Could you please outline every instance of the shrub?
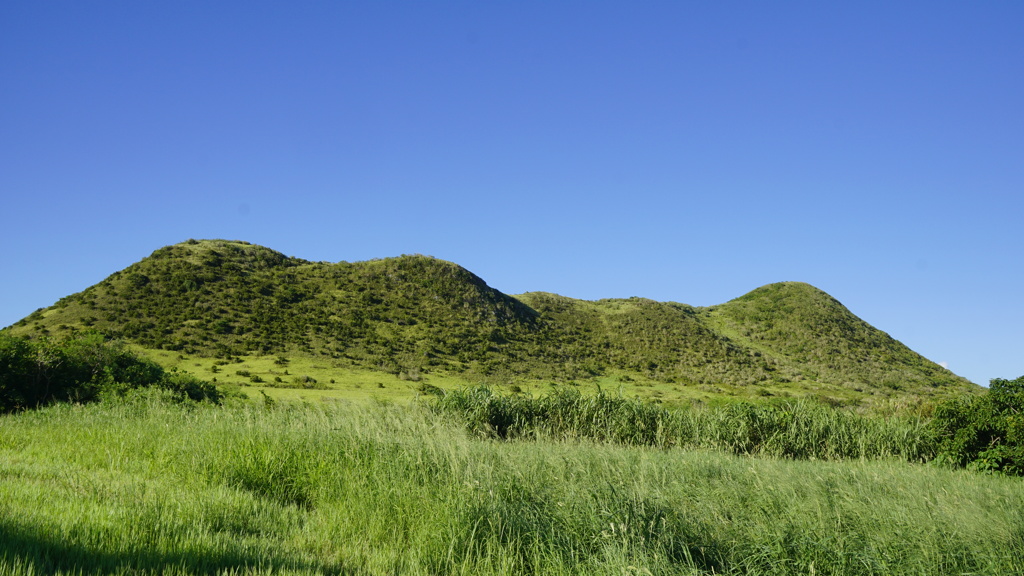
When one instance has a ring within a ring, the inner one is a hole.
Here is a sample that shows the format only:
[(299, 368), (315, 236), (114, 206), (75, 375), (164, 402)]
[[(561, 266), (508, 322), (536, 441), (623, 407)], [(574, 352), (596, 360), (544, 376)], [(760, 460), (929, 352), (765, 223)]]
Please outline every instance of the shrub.
[(166, 373), (159, 386), (173, 392), (180, 398), (185, 398), (196, 401), (207, 400), (218, 400), (222, 397), (215, 386), (210, 383), (186, 373), (174, 371)]
[(156, 363), (136, 356), (118, 343), (105, 341), (101, 335), (93, 334), (60, 340), (43, 339), (31, 341), (0, 334), (0, 412), (9, 412), (46, 405), (58, 401), (88, 402), (96, 400), (105, 392), (119, 393), (129, 389), (154, 386), (170, 390), (182, 398), (219, 400), (219, 394), (211, 384), (190, 376), (173, 372), (167, 373)]
[(1020, 476), (1024, 476), (1024, 375), (1014, 380), (991, 379), (989, 391), (984, 396), (952, 399), (938, 406), (932, 422), (932, 428), (939, 444), (938, 460), (949, 465)]

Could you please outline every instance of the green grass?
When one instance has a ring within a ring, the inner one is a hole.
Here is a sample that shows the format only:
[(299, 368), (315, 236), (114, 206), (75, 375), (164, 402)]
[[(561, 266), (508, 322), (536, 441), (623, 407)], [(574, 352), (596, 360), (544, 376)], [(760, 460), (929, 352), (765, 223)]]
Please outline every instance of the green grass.
[[(456, 390), (481, 383), (481, 379), (469, 375), (436, 370), (421, 374), (415, 381), (392, 373), (357, 367), (328, 358), (290, 355), (286, 364), (277, 364), (278, 355), (235, 355), (231, 361), (173, 351), (132, 347), (138, 354), (154, 360), (162, 366), (186, 372), (204, 380), (214, 380), (219, 385), (237, 388), (250, 397), (259, 397), (261, 391), (276, 398), (316, 400), (322, 399), (411, 401), (421, 394), (421, 385), (426, 384), (448, 390)], [(724, 401), (774, 398), (779, 399), (810, 399), (832, 404), (858, 405), (863, 398), (859, 393), (843, 387), (822, 384), (797, 387), (780, 384), (760, 387), (734, 386), (727, 384), (690, 386), (677, 383), (666, 383), (622, 371), (611, 371), (606, 375), (585, 379), (558, 382), (542, 379), (518, 378), (502, 384), (489, 384), (496, 390), (520, 390), (531, 395), (541, 395), (560, 388), (578, 390), (588, 396), (603, 390), (627, 397), (671, 406), (686, 406), (695, 402), (716, 403)], [(294, 382), (295, 377), (312, 377), (317, 383), (307, 385)], [(870, 405), (876, 407), (884, 405), (886, 401), (880, 400)], [(252, 383), (252, 375), (258, 376), (263, 382)], [(238, 375), (239, 370), (251, 376)]]
[(630, 447), (571, 439), (506, 442), (480, 439), (417, 404), (369, 403), (230, 403), (225, 406), (176, 404), (151, 391), (90, 406), (62, 405), (0, 417), (0, 575), (13, 574), (719, 574), (782, 575), (1011, 574), (1024, 572), (1024, 488), (1019, 480), (887, 460), (831, 462), (756, 458), (713, 451)]
[(511, 439), (542, 437), (558, 439), (587, 439), (637, 446), (716, 449), (740, 454), (828, 460), (896, 458), (910, 462), (930, 462), (936, 457), (938, 442), (927, 417), (908, 408), (889, 414), (864, 415), (807, 401), (765, 403), (739, 402), (714, 406), (694, 405), (670, 410), (654, 404), (601, 392), (586, 396), (575, 390), (557, 390), (544, 396), (504, 395), (485, 387), (449, 391), (432, 406), (434, 410), (484, 437)]

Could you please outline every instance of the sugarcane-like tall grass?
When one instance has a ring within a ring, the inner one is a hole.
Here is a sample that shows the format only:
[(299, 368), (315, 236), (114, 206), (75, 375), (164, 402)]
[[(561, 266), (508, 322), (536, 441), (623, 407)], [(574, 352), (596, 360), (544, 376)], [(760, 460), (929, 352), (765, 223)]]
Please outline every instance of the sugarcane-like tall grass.
[(912, 413), (886, 416), (867, 416), (805, 400), (771, 404), (743, 402), (711, 407), (701, 405), (670, 410), (655, 404), (602, 392), (586, 396), (571, 388), (564, 388), (540, 397), (517, 394), (503, 395), (481, 386), (448, 392), (433, 404), (436, 411), (462, 423), (474, 433), (503, 439), (534, 437), (561, 439), (585, 439), (636, 446), (702, 448), (727, 451), (737, 454), (827, 460), (896, 458), (913, 462), (928, 461), (935, 455), (936, 445), (926, 419)]

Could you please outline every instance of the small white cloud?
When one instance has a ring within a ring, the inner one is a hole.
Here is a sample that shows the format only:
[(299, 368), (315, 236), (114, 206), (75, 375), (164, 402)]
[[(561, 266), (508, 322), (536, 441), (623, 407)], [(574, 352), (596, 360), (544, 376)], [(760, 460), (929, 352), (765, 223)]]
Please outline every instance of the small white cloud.
[(943, 362), (938, 362), (938, 365), (944, 368), (948, 369), (949, 364), (945, 361), (941, 361)]

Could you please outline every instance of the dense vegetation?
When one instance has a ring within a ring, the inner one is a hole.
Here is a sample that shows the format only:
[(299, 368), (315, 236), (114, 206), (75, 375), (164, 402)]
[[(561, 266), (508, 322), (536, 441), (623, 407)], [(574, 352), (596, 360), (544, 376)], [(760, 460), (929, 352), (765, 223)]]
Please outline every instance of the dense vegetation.
[(988, 393), (982, 396), (969, 396), (951, 399), (940, 405), (936, 411), (933, 425), (940, 438), (939, 458), (954, 465), (963, 466), (978, 470), (995, 471), (1024, 477), (1024, 375), (1014, 380), (992, 379)]
[(487, 437), (507, 439), (531, 438), (586, 439), (637, 446), (721, 450), (736, 454), (819, 460), (870, 459), (893, 458), (913, 462), (931, 461), (936, 455), (936, 443), (926, 416), (909, 412), (892, 415), (862, 415), (808, 401), (769, 403), (738, 402), (715, 407), (697, 405), (670, 410), (658, 405), (603, 393), (587, 397), (573, 389), (561, 390), (539, 397), (497, 394), (485, 386), (445, 393), (433, 407), (439, 414), (451, 417), (472, 432)]
[(97, 334), (65, 339), (42, 339), (34, 341), (0, 334), (0, 413), (41, 406), (58, 401), (88, 402), (98, 399), (101, 394), (120, 393), (132, 388), (145, 387), (158, 387), (171, 391), (180, 397), (195, 400), (220, 398), (217, 390), (210, 384), (183, 373), (167, 372), (154, 362), (139, 357), (125, 349), (122, 345), (105, 341), (103, 337)]
[(93, 405), (62, 404), (0, 418), (0, 574), (155, 574), (274, 574), (659, 575), (680, 574), (783, 575), (1024, 574), (1024, 494), (1019, 480), (891, 460), (807, 461), (739, 456), (722, 452), (595, 443), (563, 431), (553, 438), (540, 430), (530, 442), (503, 442), (480, 438), (418, 406), (354, 406), (342, 404), (184, 404), (165, 401), (160, 390), (149, 389)]
[(869, 397), (958, 394), (976, 388), (857, 318), (828, 295), (803, 283), (772, 284), (728, 303), (706, 309), (639, 298), (583, 301), (545, 293), (528, 293), (513, 298), (487, 286), (483, 280), (455, 264), (419, 255), (355, 263), (309, 262), (244, 242), (192, 241), (164, 248), (98, 284), (35, 313), (9, 328), (10, 333), (35, 337), (96, 330), (152, 350), (171, 350), (179, 354), (221, 358), (258, 354), (319, 358), (339, 368), (377, 369), (415, 381), (430, 373), (458, 374), (469, 380), (508, 385), (526, 380), (563, 382), (614, 376), (621, 381), (694, 388), (712, 394), (753, 387), (763, 395), (813, 395), (839, 404)]
[(738, 454), (814, 460), (836, 460), (894, 458), (910, 462), (935, 462), (942, 465), (1024, 477), (1024, 376), (1014, 380), (994, 379), (987, 394), (947, 399), (934, 406), (898, 410), (894, 413), (861, 414), (804, 400), (775, 402), (736, 402), (715, 406), (697, 405), (667, 409), (656, 404), (604, 393), (586, 396), (573, 389), (563, 389), (538, 397), (515, 394), (501, 394), (483, 386), (446, 392), (434, 391), (439, 398), (432, 408), (481, 437), (508, 439), (537, 438), (580, 438), (636, 446), (721, 450)]

